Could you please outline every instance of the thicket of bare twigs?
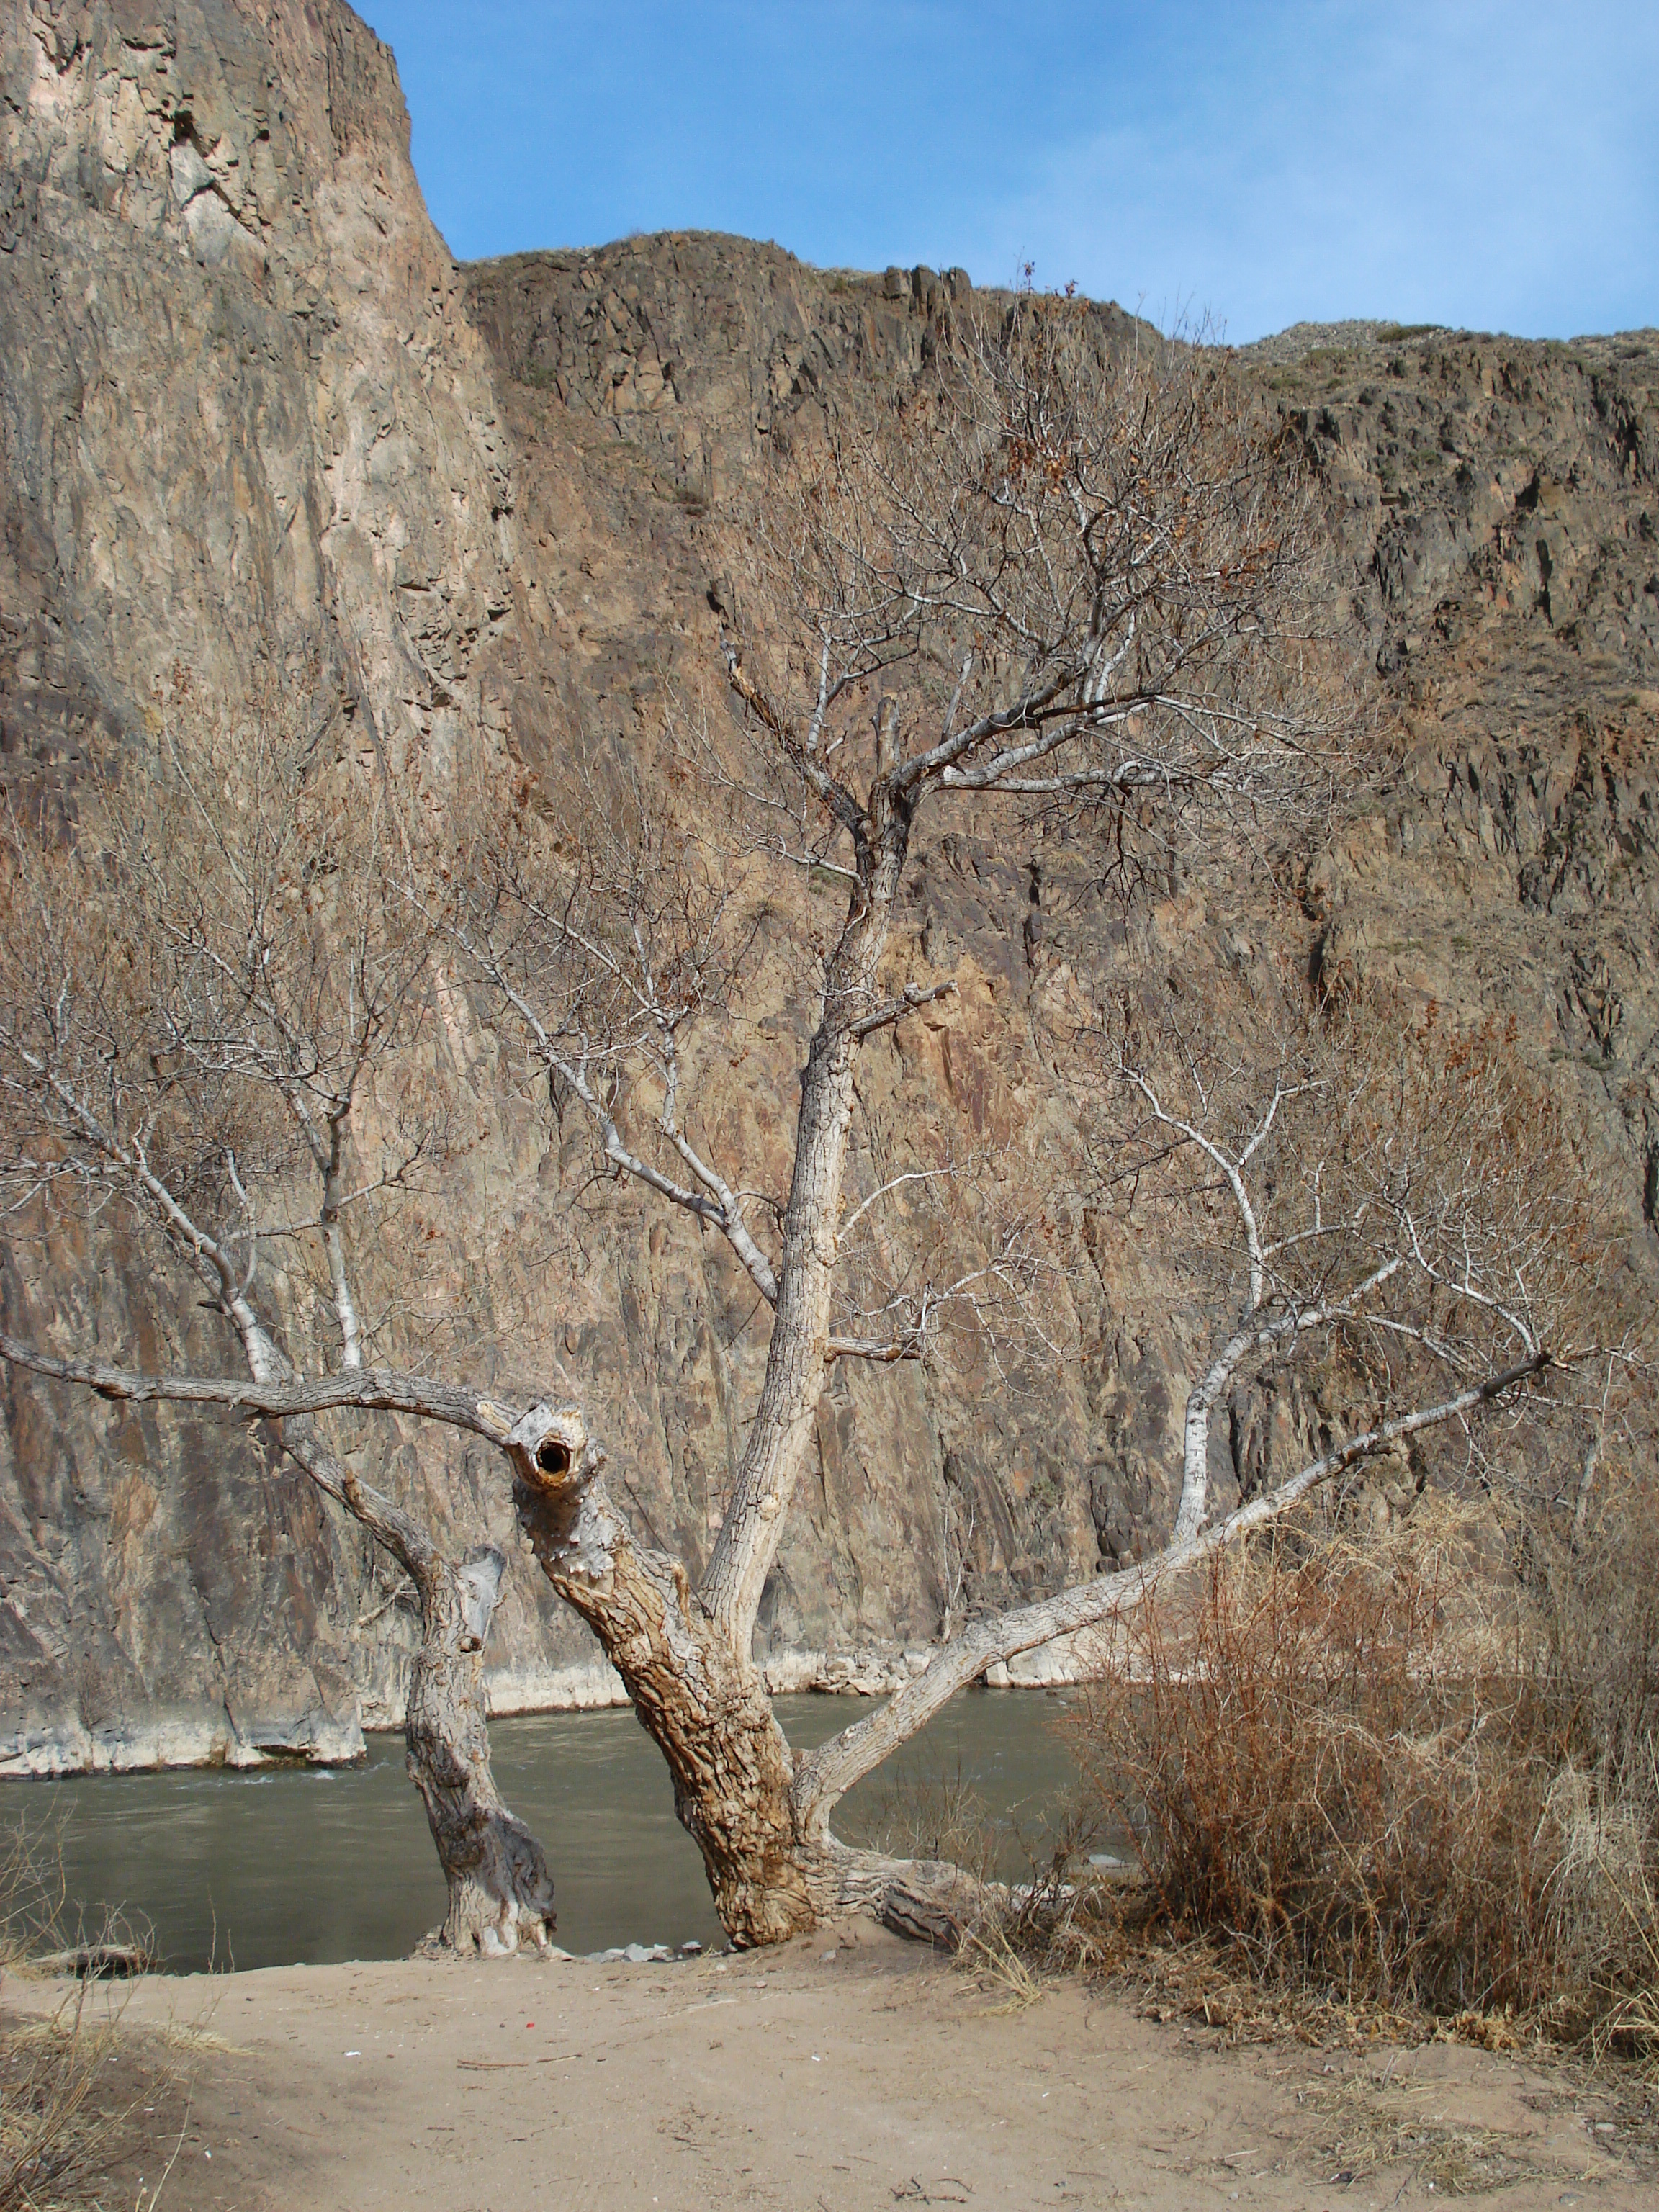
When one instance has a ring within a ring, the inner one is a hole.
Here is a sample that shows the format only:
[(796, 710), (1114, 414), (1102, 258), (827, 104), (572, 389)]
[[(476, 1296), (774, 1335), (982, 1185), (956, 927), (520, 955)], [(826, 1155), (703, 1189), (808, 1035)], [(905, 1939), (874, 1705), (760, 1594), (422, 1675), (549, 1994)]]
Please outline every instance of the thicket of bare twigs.
[(1127, 1890), (1040, 1883), (981, 1944), (1060, 1965), (1122, 1966), (1160, 1951), (1184, 1955), (1186, 1980), (1248, 1984), (1263, 2002), (1523, 2022), (1557, 2039), (1659, 2057), (1659, 1515), (1652, 1480), (1626, 1471), (1610, 1480), (1599, 1516), (1526, 1518), (1513, 1579), (1491, 1574), (1492, 1515), (1427, 1492), (1403, 1521), (1360, 1534), (1287, 1529), (1258, 1550), (1216, 1559), (1197, 1584), (1144, 1606), (1127, 1626), (1129, 1668), (1083, 1698), (1067, 1724), (1083, 1770), (1079, 1811), (1092, 1831), (1130, 1838), (1145, 1885)]
[[(13, 822), (0, 850), (0, 1170), (13, 1242), (125, 1208), (166, 1258), (182, 1322), (206, 1309), (235, 1373), (150, 1373), (87, 1358), (86, 1316), (52, 1316), (58, 1346), (0, 1336), (11, 1368), (116, 1402), (210, 1405), (279, 1423), (283, 1450), (403, 1569), (422, 1613), (408, 1747), (451, 1889), (448, 1940), (502, 1954), (547, 1937), (549, 1869), (489, 1778), (481, 1665), (507, 1559), (491, 1544), (452, 1559), (418, 1514), (360, 1477), (319, 1423), (349, 1409), (443, 1424), (497, 1450), (493, 1478), (553, 1589), (595, 1632), (661, 1750), (733, 1939), (770, 1943), (857, 1904), (930, 1929), (957, 1911), (961, 1872), (852, 1849), (831, 1826), (847, 1794), (988, 1668), (1124, 1618), (1189, 1571), (1210, 1571), (1208, 1612), (1147, 1629), (1146, 1687), (1098, 1720), (1172, 1915), (1218, 1929), (1269, 1969), (1462, 2002), (1549, 1992), (1456, 1822), (1502, 1817), (1542, 1920), (1565, 1915), (1547, 1824), (1603, 1836), (1608, 1780), (1571, 1731), (1535, 1761), (1528, 1748), (1569, 1692), (1542, 1662), (1439, 1656), (1452, 1631), (1402, 1566), (1255, 1589), (1206, 1564), (1362, 1466), (1453, 1448), (1478, 1472), (1599, 1420), (1638, 1360), (1616, 1232), (1560, 1111), (1525, 1078), (1508, 1031), (1449, 1038), (1329, 975), (1310, 1006), (1301, 961), (1221, 986), (1165, 947), (1079, 1036), (1081, 1143), (1014, 1143), (969, 1206), (953, 1145), (892, 1150), (858, 1078), (865, 1048), (964, 992), (910, 937), (920, 822), (995, 847), (1027, 806), (1094, 823), (1105, 878), (1176, 887), (1188, 853), (1269, 863), (1327, 834), (1366, 757), (1313, 495), (1228, 373), (1197, 354), (1115, 355), (1080, 308), (1030, 301), (952, 355), (897, 410), (837, 422), (766, 475), (721, 585), (723, 684), (649, 752), (572, 750), (573, 808), (526, 776), (512, 795), (396, 787), (370, 764), (343, 694), (301, 714), (276, 684), (246, 741), (176, 680), (120, 789), (87, 789), (72, 846), (51, 820)], [(1060, 1280), (1069, 1237), (1106, 1292), (1153, 1259), (1185, 1387), (1174, 1511), (1144, 1554), (1001, 1612), (974, 1608), (945, 1520), (939, 1650), (890, 1702), (798, 1756), (778, 1729), (753, 1646), (831, 1372), (934, 1364), (959, 1339), (976, 1400), (1085, 1363)], [(501, 1316), (532, 1260), (459, 1171), (490, 1115), (463, 1071), (465, 1001), (500, 1042), (511, 1091), (549, 1106), (547, 1160), (609, 1208), (627, 1183), (717, 1234), (749, 1279), (767, 1354), (727, 1494), (677, 1551), (658, 1548), (606, 1486), (601, 1376), (509, 1402), (477, 1312)], [(450, 1382), (370, 1362), (431, 1352), (440, 1325), (464, 1374)], [(1575, 1601), (1541, 1553), (1525, 1563), (1548, 1616)], [(731, 1114), (722, 1062), (761, 1099), (756, 1128)], [(1589, 1477), (1568, 1510), (1575, 1562), (1584, 1546)], [(1474, 1682), (1483, 1705), (1437, 1705), (1440, 1682)], [(1457, 1894), (1422, 1888), (1455, 1847)], [(389, 1251), (379, 1208), (398, 1198), (404, 1226)]]
[(44, 2203), (61, 2202), (67, 2192), (100, 2166), (115, 2130), (115, 2122), (94, 2100), (118, 2030), (93, 1986), (81, 1981), (52, 2014), (8, 2022), (0, 2030), (0, 2212), (27, 2212)]
[[(1167, 1022), (1162, 1062), (1124, 1050), (1124, 1083), (1146, 1103), (1146, 1121), (1114, 1148), (1111, 1192), (1134, 1218), (1155, 1218), (1218, 1310), (1238, 1299), (1240, 1219), (1250, 1275), (1239, 1329), (1188, 1401), (1188, 1487), (1199, 1488), (1212, 1453), (1194, 1406), (1229, 1411), (1234, 1470), (1246, 1491), (1267, 1485), (1293, 1431), (1316, 1439), (1331, 1413), (1491, 1360), (1495, 1346), (1549, 1344), (1553, 1355), (1537, 1393), (1480, 1431), (1452, 1420), (1377, 1453), (1346, 1495), (1328, 1493), (1176, 1577), (1148, 1561), (1145, 1602), (1119, 1613), (1118, 1669), (1085, 1698), (1070, 1729), (1084, 1774), (1078, 1820), (1131, 1842), (1145, 1879), (1131, 1896), (1076, 1884), (1069, 1838), (996, 1935), (1054, 1966), (1139, 1962), (1142, 1972), (1224, 2008), (1333, 2008), (1406, 2016), (1516, 2016), (1557, 2034), (1659, 2054), (1659, 1507), (1645, 1358), (1650, 1330), (1621, 1227), (1570, 1115), (1526, 1073), (1507, 1032), (1448, 1036), (1370, 1000), (1319, 1010), (1285, 1051), (1271, 1112), (1234, 1123), (1225, 1046)], [(1252, 1328), (1304, 1345), (1310, 1319), (1335, 1318), (1318, 1356), (1269, 1369), (1228, 1360)], [(1226, 1028), (1263, 1057), (1242, 1003)]]

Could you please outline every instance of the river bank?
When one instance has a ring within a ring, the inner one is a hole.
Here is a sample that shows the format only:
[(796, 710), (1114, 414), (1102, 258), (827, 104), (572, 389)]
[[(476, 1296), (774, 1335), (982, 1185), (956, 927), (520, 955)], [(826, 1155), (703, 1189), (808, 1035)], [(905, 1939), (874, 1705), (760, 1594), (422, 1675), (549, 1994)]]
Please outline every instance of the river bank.
[[(363, 1760), (370, 1735), (402, 1730), (410, 1653), (388, 1647), (354, 1695), (276, 1708), (242, 1710), (229, 1694), (169, 1709), (150, 1708), (140, 1717), (36, 1709), (24, 1698), (0, 1722), (0, 1782), (208, 1768), (249, 1771), (353, 1765)], [(773, 1698), (811, 1695), (853, 1699), (890, 1696), (924, 1669), (934, 1648), (874, 1642), (844, 1650), (799, 1649), (774, 1654), (761, 1668)], [(486, 1670), (485, 1688), (491, 1719), (584, 1712), (629, 1705), (621, 1677), (599, 1656), (578, 1664), (548, 1666), (524, 1662)], [(1121, 1656), (1111, 1639), (1097, 1633), (1061, 1638), (987, 1670), (986, 1687), (1049, 1689), (1098, 1680)]]
[[(1474, 2180), (1494, 2212), (1538, 2212), (1563, 2203), (1627, 2212), (1651, 2205), (1653, 2181), (1607, 2096), (1553, 2065), (1455, 2044), (1360, 2051), (1279, 2044), (1231, 2050), (1202, 2027), (1151, 2021), (1077, 1983), (1060, 1984), (1021, 2011), (935, 1955), (854, 1920), (775, 1951), (653, 1966), (399, 1961), (140, 1982), (124, 1996), (123, 2029), (174, 2054), (173, 2087), (135, 2071), (143, 2101), (96, 2192), (106, 2204), (145, 2203), (171, 2154), (162, 2212), (330, 2212), (419, 2203), (425, 2212), (523, 2212), (557, 2201), (602, 2212), (668, 2212), (708, 2204), (889, 2212), (895, 2204), (962, 2205), (983, 2212), (1048, 2204), (1291, 2212), (1429, 2201)], [(9, 1984), (5, 1998), (38, 2013), (53, 2001), (51, 1985)], [(126, 2076), (113, 2069), (100, 2101), (119, 2105)]]

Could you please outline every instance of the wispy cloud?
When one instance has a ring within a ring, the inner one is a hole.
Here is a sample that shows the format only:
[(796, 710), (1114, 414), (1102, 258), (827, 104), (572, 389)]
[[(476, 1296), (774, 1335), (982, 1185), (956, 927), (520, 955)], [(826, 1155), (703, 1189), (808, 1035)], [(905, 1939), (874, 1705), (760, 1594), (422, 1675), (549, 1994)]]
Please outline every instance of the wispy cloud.
[(1164, 97), (1046, 150), (1026, 188), (988, 212), (994, 258), (1035, 255), (1050, 274), (1145, 301), (1154, 313), (1192, 304), (1220, 314), (1242, 339), (1296, 319), (1368, 313), (1554, 332), (1651, 319), (1659, 310), (1659, 13), (1589, 5), (1576, 12), (1513, 5), (1396, 5), (1388, 12), (1340, 3), (1260, 11), (1247, 34), (1219, 38), (1167, 79)]

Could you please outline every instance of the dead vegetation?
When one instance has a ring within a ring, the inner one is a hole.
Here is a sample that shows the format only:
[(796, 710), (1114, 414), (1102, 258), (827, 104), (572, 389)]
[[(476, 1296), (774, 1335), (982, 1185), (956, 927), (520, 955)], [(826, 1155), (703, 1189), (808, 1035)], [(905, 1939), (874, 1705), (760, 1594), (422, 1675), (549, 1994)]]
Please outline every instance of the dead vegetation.
[[(123, 2146), (134, 2100), (126, 2090), (121, 1997), (95, 1972), (76, 1978), (52, 2009), (19, 2011), (9, 2004), (0, 2016), (0, 2212), (27, 2212), (76, 2201), (76, 2192), (107, 2167)], [(63, 1918), (64, 1891), (52, 1833), (19, 1828), (0, 1850), (0, 1987), (41, 1979), (53, 1957), (114, 1955), (132, 1950), (124, 1929), (106, 1927), (95, 1942), (66, 1941)], [(110, 2069), (124, 2085), (112, 2091)]]
[(119, 2012), (104, 2003), (98, 1984), (78, 1981), (51, 2015), (0, 2021), (0, 2209), (12, 2212), (62, 2200), (76, 2185), (100, 2170), (127, 2114), (100, 2103), (105, 2069), (114, 2060)]
[[(1613, 2054), (1650, 2075), (1659, 2062), (1659, 1775), (1656, 1766), (1659, 1548), (1651, 1485), (1626, 1469), (1609, 1482), (1601, 1514), (1572, 1527), (1571, 1495), (1555, 1515), (1533, 1508), (1509, 1527), (1492, 1499), (1463, 1504), (1429, 1491), (1392, 1527), (1295, 1524), (1261, 1547), (1215, 1559), (1187, 1592), (1155, 1598), (1127, 1623), (1127, 1666), (1082, 1698), (1066, 1719), (1081, 1769), (1079, 1806), (1045, 1872), (964, 1943), (964, 1963), (994, 1979), (1082, 1970), (1113, 1978), (1157, 2018), (1200, 2023), (1238, 2040), (1274, 2036), (1359, 2045), (1453, 2037), (1500, 2051), (1554, 2045), (1598, 2060)], [(1126, 1837), (1140, 1878), (1127, 1885), (1092, 1878), (1079, 1837)], [(1494, 1526), (1509, 1537), (1512, 1571), (1491, 1572)]]
[(154, 1931), (108, 1913), (91, 1927), (69, 1907), (57, 1829), (21, 1826), (0, 1839), (0, 2212), (108, 2212), (114, 2206), (161, 2212), (173, 2171), (195, 2122), (198, 2085), (204, 2068), (245, 2055), (207, 2025), (212, 2014), (135, 2027), (126, 2010), (132, 1975), (148, 1971), (155, 1957)]
[(1443, 2085), (1435, 2081), (1400, 2081), (1358, 2068), (1300, 2092), (1297, 2100), (1310, 2118), (1309, 2143), (1332, 2182), (1346, 2188), (1385, 2171), (1408, 2166), (1419, 2184), (1438, 2194), (1466, 2197), (1533, 2179), (1585, 2179), (1583, 2161), (1575, 2166), (1543, 2156), (1509, 2132), (1471, 2122), (1449, 2110)]
[[(1118, 1613), (1112, 1668), (1067, 1723), (1082, 1777), (1073, 1830), (1109, 1838), (1139, 1871), (1131, 1887), (1095, 1881), (1073, 1837), (1060, 1837), (1048, 1869), (1000, 1912), (1000, 1929), (1027, 1964), (1127, 1977), (1151, 2010), (1228, 2033), (1413, 2039), (1451, 2033), (1498, 2050), (1547, 2040), (1652, 2067), (1659, 2054), (1659, 1532), (1644, 1324), (1622, 1286), (1616, 1237), (1568, 1127), (1516, 1068), (1505, 1039), (1484, 1036), (1393, 1062), (1376, 1023), (1343, 1033), (1334, 1059), (1282, 1081), (1285, 1113), (1244, 1145), (1224, 1131), (1225, 1088), (1191, 1046), (1192, 1107), (1170, 1108), (1130, 1060), (1123, 1064), (1152, 1110), (1132, 1204), (1202, 1213), (1211, 1192), (1182, 1165), (1194, 1150), (1213, 1168), (1217, 1219), (1230, 1182), (1249, 1231), (1251, 1315), (1282, 1301), (1300, 1342), (1321, 1310), (1340, 1315), (1323, 1364), (1208, 1390), (1238, 1437), (1265, 1436), (1263, 1465), (1238, 1458), (1242, 1484), (1274, 1480), (1268, 1410), (1316, 1428), (1328, 1396), (1401, 1385), (1409, 1359), (1459, 1364), (1481, 1329), (1516, 1320), (1516, 1297), (1556, 1304), (1544, 1327), (1557, 1342), (1600, 1329), (1613, 1345), (1600, 1365), (1557, 1366), (1539, 1401), (1482, 1436), (1455, 1423), (1409, 1439), (1182, 1577), (1146, 1574), (1143, 1601)], [(1334, 1292), (1332, 1228), (1350, 1209), (1374, 1279), (1418, 1269), (1421, 1297), (1376, 1313)], [(1304, 1096), (1325, 1100), (1338, 1077), (1348, 1083), (1340, 1144), (1294, 1119)], [(1237, 1263), (1224, 1237), (1211, 1249), (1190, 1247), (1196, 1280)], [(1189, 1487), (1200, 1487), (1211, 1457), (1188, 1402)], [(1400, 1191), (1401, 1258), (1379, 1243), (1395, 1176)], [(1453, 1195), (1473, 1173), (1484, 1195), (1480, 1230)], [(1298, 1189), (1312, 1187), (1311, 1214), (1294, 1215)]]

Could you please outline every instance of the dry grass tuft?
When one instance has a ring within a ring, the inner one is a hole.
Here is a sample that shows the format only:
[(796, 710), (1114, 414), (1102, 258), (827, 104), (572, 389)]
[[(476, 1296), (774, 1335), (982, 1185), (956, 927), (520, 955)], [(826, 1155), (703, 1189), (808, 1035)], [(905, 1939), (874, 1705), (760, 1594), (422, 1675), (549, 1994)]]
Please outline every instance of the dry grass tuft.
[(1263, 1985), (1314, 1989), (1338, 2002), (1453, 2013), (1541, 2002), (1559, 1852), (1546, 1817), (1559, 1757), (1515, 1644), (1466, 1608), (1469, 1577), (1451, 1516), (1437, 1515), (1400, 1540), (1217, 1560), (1186, 1603), (1152, 1602), (1132, 1623), (1133, 1677), (1089, 1698), (1077, 1733), (1086, 1778), (1105, 1814), (1133, 1833), (1170, 1929), (1220, 1935)]
[(1313, 2122), (1312, 2143), (1332, 2182), (1346, 2188), (1382, 2171), (1406, 2166), (1419, 2185), (1447, 2196), (1473, 2195), (1529, 2180), (1562, 2180), (1583, 2178), (1580, 2171), (1555, 2161), (1540, 2161), (1512, 2135), (1457, 2121), (1426, 2109), (1430, 2102), (1445, 2102), (1443, 2086), (1431, 2083), (1394, 2083), (1357, 2070), (1314, 2088), (1306, 2098)]
[[(131, 2113), (100, 2103), (109, 2087), (106, 2068), (124, 2055), (123, 1999), (94, 1974), (76, 1980), (52, 2012), (0, 2021), (0, 2212), (32, 2212), (72, 2199), (109, 2163)], [(111, 1924), (91, 1944), (78, 1941), (66, 1950), (63, 1934), (64, 1882), (54, 1834), (18, 1828), (0, 1853), (0, 1980), (28, 1981), (51, 1971), (50, 1956), (136, 1955), (143, 1949), (127, 1942), (125, 1929)]]
[(51, 2017), (0, 2032), (0, 2212), (30, 2212), (46, 2196), (55, 2200), (74, 2184), (96, 2170), (123, 2117), (101, 2111), (92, 2100), (117, 2039), (119, 2015), (101, 2003), (88, 1983), (79, 1983)]
[(157, 2039), (163, 2048), (171, 2052), (242, 2057), (249, 2055), (246, 2046), (239, 2045), (203, 2027), (170, 2021), (159, 2033)]
[(1011, 2014), (1027, 2009), (1042, 1999), (1048, 1977), (1033, 1966), (1028, 1954), (1019, 1947), (1004, 1923), (989, 1918), (979, 1927), (965, 1932), (957, 1951), (957, 1965), (988, 1994), (1000, 1994), (1000, 2001), (986, 2008), (992, 2015)]

